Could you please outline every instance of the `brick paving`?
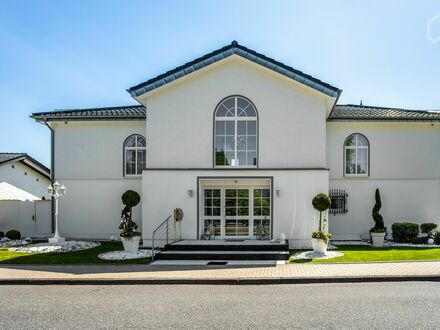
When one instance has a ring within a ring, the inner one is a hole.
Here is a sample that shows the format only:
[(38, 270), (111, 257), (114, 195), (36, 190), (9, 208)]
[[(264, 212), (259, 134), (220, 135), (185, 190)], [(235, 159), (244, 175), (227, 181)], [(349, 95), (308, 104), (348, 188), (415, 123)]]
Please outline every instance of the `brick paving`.
[(416, 277), (436, 277), (440, 279), (440, 261), (422, 261), (418, 262), (405, 262), (314, 264), (292, 264), (265, 266), (238, 266), (234, 267), (186, 266), (123, 265), (18, 265), (0, 265), (0, 282), (26, 280), (31, 281), (58, 280), (73, 281), (77, 280), (81, 281), (88, 280), (92, 281), (143, 280), (226, 280), (232, 281), (269, 279), (270, 280), (297, 279), (332, 279), (357, 278)]

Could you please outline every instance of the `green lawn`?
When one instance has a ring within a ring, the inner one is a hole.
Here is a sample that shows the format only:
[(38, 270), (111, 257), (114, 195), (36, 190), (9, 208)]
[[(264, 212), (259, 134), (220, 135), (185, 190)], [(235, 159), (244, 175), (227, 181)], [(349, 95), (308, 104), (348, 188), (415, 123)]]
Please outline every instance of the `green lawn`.
[(123, 250), (122, 243), (120, 242), (102, 242), (100, 246), (91, 249), (73, 252), (63, 253), (24, 253), (12, 252), (5, 248), (0, 248), (0, 264), (98, 264), (144, 264), (149, 262), (151, 258), (117, 261), (105, 261), (98, 258), (97, 256), (102, 253), (112, 251)]
[(308, 260), (294, 259), (292, 255), (301, 251), (299, 250), (291, 250), (291, 255), (289, 262), (292, 263), (304, 263), (311, 262), (315, 263), (317, 262), (321, 263), (332, 262), (360, 262), (395, 261), (420, 260), (440, 260), (440, 248), (424, 248), (402, 247), (394, 247), (374, 248), (370, 246), (351, 246), (338, 246), (337, 252), (341, 252), (345, 255), (343, 256), (331, 259), (318, 259)]

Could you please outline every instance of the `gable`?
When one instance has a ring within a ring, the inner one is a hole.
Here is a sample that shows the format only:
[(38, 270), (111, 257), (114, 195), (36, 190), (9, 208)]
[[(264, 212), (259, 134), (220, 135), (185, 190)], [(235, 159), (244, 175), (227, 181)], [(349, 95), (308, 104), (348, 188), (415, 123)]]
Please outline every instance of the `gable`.
[(132, 97), (136, 98), (175, 81), (214, 64), (234, 55), (239, 56), (249, 61), (264, 67), (292, 80), (300, 83), (332, 98), (336, 98), (340, 95), (341, 90), (329, 84), (284, 64), (257, 52), (240, 45), (235, 40), (231, 44), (222, 48), (185, 64), (145, 82), (132, 87), (127, 90)]

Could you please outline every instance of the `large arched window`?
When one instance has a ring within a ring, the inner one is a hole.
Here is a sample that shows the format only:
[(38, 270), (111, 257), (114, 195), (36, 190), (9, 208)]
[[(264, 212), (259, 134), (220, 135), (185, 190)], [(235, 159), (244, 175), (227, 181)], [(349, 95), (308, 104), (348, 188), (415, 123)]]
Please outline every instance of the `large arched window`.
[(245, 98), (240, 96), (231, 96), (223, 100), (217, 107), (215, 111), (214, 140), (214, 162), (215, 166), (226, 166), (257, 167), (257, 162), (258, 139), (257, 132), (257, 111), (253, 104)]
[(344, 149), (344, 174), (347, 176), (369, 176), (369, 144), (368, 140), (365, 136), (361, 134), (356, 133), (351, 135), (345, 140)]
[(126, 176), (135, 175), (141, 175), (143, 170), (146, 165), (146, 141), (144, 137), (140, 135), (137, 134), (129, 136), (125, 141), (124, 144), (124, 173)]

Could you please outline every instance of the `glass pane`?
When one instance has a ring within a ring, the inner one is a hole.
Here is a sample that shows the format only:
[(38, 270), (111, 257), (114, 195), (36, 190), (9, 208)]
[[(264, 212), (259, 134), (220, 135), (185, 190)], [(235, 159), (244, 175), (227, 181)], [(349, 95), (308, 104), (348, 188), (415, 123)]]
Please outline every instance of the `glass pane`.
[(247, 156), (245, 151), (240, 151), (236, 153), (238, 154), (237, 155), (239, 162), (238, 164), (243, 166), (244, 165), (248, 165), (247, 162)]
[(355, 146), (356, 144), (356, 136), (354, 135), (352, 135), (348, 137), (346, 141), (346, 144), (344, 145), (349, 146)]
[(237, 235), (240, 236), (248, 236), (249, 234), (249, 220), (237, 220)]
[(137, 174), (142, 174), (142, 170), (146, 167), (146, 150), (138, 150), (137, 153)]
[(261, 197), (262, 195), (261, 189), (254, 189), (254, 197)]
[(237, 99), (237, 107), (241, 109), (245, 109), (246, 108), (250, 105), (249, 101), (243, 98), (239, 97)]
[(126, 174), (130, 175), (135, 174), (136, 174), (136, 166), (135, 159), (136, 151), (134, 150), (126, 150)]
[(212, 209), (210, 208), (205, 208), (205, 210), (204, 215), (207, 216), (212, 216)]
[(247, 153), (247, 165), (251, 165), (256, 166), (257, 159), (256, 158), (256, 153), (255, 151), (251, 151)]
[(248, 207), (249, 205), (249, 201), (246, 197), (246, 200), (245, 198), (242, 198), (238, 199), (238, 206), (241, 207)]
[(237, 196), (241, 198), (248, 198), (249, 196), (249, 190), (247, 189), (239, 189), (237, 193)]
[(256, 121), (247, 121), (247, 135), (256, 135)]
[(224, 151), (216, 151), (216, 155), (215, 164), (218, 165), (226, 166), (229, 165), (227, 158)]
[(137, 137), (137, 146), (140, 147), (144, 147), (146, 146), (146, 142), (145, 138), (139, 135)]
[(357, 140), (357, 146), (368, 146), (368, 142), (366, 138), (362, 135), (358, 134), (356, 134)]
[(228, 151), (234, 151), (235, 149), (235, 140), (233, 136), (227, 136), (225, 139), (225, 150)]
[(220, 216), (221, 214), (221, 209), (219, 208), (213, 208), (213, 210), (212, 215), (215, 216)]
[(237, 195), (237, 190), (235, 189), (226, 189), (225, 191), (225, 195), (227, 198), (230, 197), (236, 197)]
[(225, 235), (230, 236), (236, 236), (236, 220), (234, 219), (228, 219), (226, 220), (225, 221)]
[(226, 129), (225, 131), (226, 126), (225, 121), (216, 121), (216, 135), (226, 135)]
[(213, 197), (212, 196), (212, 190), (210, 189), (205, 189), (204, 192), (205, 198)]
[(216, 113), (216, 117), (225, 117), (228, 110), (224, 105), (225, 104), (221, 104), (218, 108)]
[(270, 209), (269, 207), (266, 207), (262, 208), (262, 215), (265, 216), (269, 216), (270, 214)]
[(228, 165), (232, 165), (232, 161), (235, 157), (235, 156), (234, 152), (227, 152), (225, 153), (226, 159), (226, 164), (224, 165), (230, 166)]
[(212, 207), (212, 200), (211, 198), (207, 198), (206, 200), (205, 198), (205, 207)]
[(261, 205), (267, 207), (271, 206), (270, 205), (270, 198), (265, 197), (261, 199)]
[(270, 189), (262, 189), (262, 196), (265, 197), (270, 197)]
[(240, 135), (246, 135), (246, 121), (237, 121), (237, 134)]
[(251, 103), (246, 110), (247, 114), (247, 116), (252, 117), (256, 117), (256, 111), (254, 107), (253, 107)]
[(236, 207), (236, 204), (237, 200), (234, 196), (234, 198), (226, 198), (225, 201), (225, 206), (228, 207)]
[(215, 140), (216, 141), (215, 146), (215, 150), (217, 151), (221, 151), (225, 150), (225, 146), (226, 138), (223, 136), (217, 136)]
[(247, 149), (250, 150), (256, 150), (256, 137), (254, 136), (248, 136), (247, 139)]
[(225, 211), (225, 215), (228, 216), (236, 216), (237, 214), (237, 209), (234, 207), (230, 208), (226, 207)]
[(261, 216), (262, 212), (261, 208), (260, 207), (256, 207), (255, 209), (254, 207), (254, 216)]
[(229, 99), (224, 100), (222, 104), (228, 109), (232, 109), (235, 108), (235, 97), (230, 97), (232, 98), (227, 98)]
[(230, 135), (235, 136), (235, 121), (227, 121), (226, 123), (225, 121), (226, 131), (225, 129), (226, 135)]
[(248, 216), (249, 214), (249, 208), (245, 207), (247, 208), (238, 208), (237, 211), (237, 215), (240, 216)]
[(135, 147), (136, 145), (136, 136), (134, 135), (132, 136), (131, 136), (126, 140), (125, 145), (127, 147)]
[(217, 207), (220, 207), (221, 203), (221, 200), (219, 198), (215, 198), (212, 200), (213, 206)]
[(237, 138), (237, 150), (246, 150), (246, 136), (240, 135)]
[(212, 190), (212, 196), (216, 198), (220, 198), (220, 189), (216, 189)]

